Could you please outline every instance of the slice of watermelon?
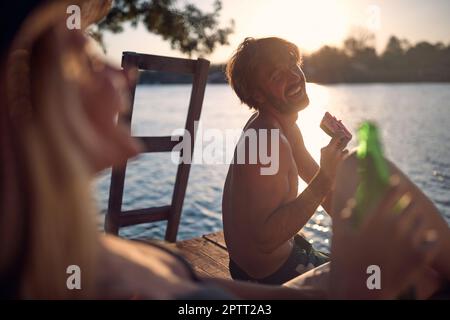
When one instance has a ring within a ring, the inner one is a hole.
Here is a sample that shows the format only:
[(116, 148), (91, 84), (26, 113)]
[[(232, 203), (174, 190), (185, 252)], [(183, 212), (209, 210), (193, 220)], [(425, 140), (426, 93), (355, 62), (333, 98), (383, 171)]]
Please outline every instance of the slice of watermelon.
[(321, 129), (331, 137), (334, 137), (337, 133), (338, 131), (342, 130), (344, 133), (346, 138), (350, 141), (352, 137), (352, 135), (347, 129), (344, 125), (341, 120), (338, 120), (328, 112), (327, 111), (321, 121), (320, 125)]

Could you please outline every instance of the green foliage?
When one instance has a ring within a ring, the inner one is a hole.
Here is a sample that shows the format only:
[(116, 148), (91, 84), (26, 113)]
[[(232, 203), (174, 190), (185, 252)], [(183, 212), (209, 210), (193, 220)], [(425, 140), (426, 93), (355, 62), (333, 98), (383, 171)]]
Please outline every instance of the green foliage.
[(308, 56), (304, 57), (305, 72), (309, 81), (321, 83), (354, 82), (416, 82), (420, 81), (435, 82), (450, 82), (450, 45), (446, 46), (441, 43), (432, 44), (427, 42), (422, 42), (412, 45), (406, 40), (401, 40), (394, 36), (390, 38), (382, 54), (377, 54), (373, 44), (374, 35), (360, 33), (345, 40), (343, 48), (339, 48), (326, 46)]
[(217, 45), (223, 45), (228, 44), (228, 37), (234, 30), (234, 21), (230, 20), (230, 25), (224, 28), (219, 27), (218, 20), (222, 5), (220, 0), (215, 0), (213, 7), (213, 11), (209, 13), (205, 13), (195, 6), (191, 4), (185, 4), (183, 7), (177, 6), (178, 0), (116, 0), (106, 18), (98, 24), (98, 28), (91, 34), (102, 43), (102, 39), (104, 31), (109, 31), (115, 33), (119, 33), (123, 31), (123, 24), (128, 23), (135, 27), (142, 23), (149, 32), (161, 35), (163, 39), (170, 42), (172, 48), (180, 51), (189, 55), (193, 53), (206, 54), (213, 52)]

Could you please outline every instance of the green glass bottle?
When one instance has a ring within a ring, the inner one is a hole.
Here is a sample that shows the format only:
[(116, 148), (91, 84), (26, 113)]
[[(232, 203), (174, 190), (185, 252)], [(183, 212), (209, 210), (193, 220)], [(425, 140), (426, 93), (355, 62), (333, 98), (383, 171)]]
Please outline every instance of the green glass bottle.
[(357, 134), (359, 143), (357, 150), (358, 166), (358, 174), (360, 179), (360, 183), (357, 189), (356, 196), (356, 205), (353, 216), (353, 221), (355, 226), (359, 226), (364, 218), (364, 215), (372, 210), (379, 202), (387, 189), (389, 185), (390, 174), (388, 165), (384, 157), (377, 126), (369, 121), (365, 121), (360, 127)]

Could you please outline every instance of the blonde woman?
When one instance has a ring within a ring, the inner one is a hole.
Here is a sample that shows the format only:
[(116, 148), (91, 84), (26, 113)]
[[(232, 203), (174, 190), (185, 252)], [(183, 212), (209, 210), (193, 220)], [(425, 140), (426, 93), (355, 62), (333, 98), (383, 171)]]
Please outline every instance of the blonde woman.
[[(258, 285), (217, 279), (200, 279), (185, 260), (157, 245), (146, 245), (99, 234), (95, 228), (96, 209), (92, 200), (90, 178), (98, 171), (122, 162), (138, 153), (140, 145), (114, 120), (127, 104), (127, 93), (132, 77), (92, 56), (89, 50), (89, 43), (80, 31), (68, 30), (65, 26), (65, 9), (69, 3), (65, 1), (31, 1), (35, 4), (10, 13), (12, 30), (19, 30), (13, 39), (2, 39), (2, 61), (0, 80), (1, 197), (0, 208), (0, 278), (1, 298), (62, 299), (86, 298), (101, 299), (196, 299), (212, 298), (295, 299), (336, 297), (340, 298), (371, 297), (369, 293), (360, 289), (359, 279), (343, 269), (333, 278), (347, 280), (345, 290), (327, 280), (325, 285), (315, 286), (299, 285), (296, 289)], [(412, 230), (397, 234), (394, 241), (408, 249), (404, 251), (408, 256), (420, 258), (414, 266), (400, 258), (390, 262), (393, 271), (386, 271), (394, 277), (400, 268), (404, 277), (396, 286), (381, 291), (377, 298), (394, 298), (421, 276), (422, 269), (436, 256), (437, 246), (430, 246), (425, 250), (409, 245)], [(67, 268), (72, 265), (80, 266), (82, 276), (81, 290), (68, 290), (66, 283), (68, 277)], [(374, 242), (363, 248), (366, 254), (382, 252), (382, 248)], [(381, 217), (381, 223), (372, 226), (375, 231), (384, 232), (389, 225), (389, 220)], [(346, 243), (337, 241), (333, 249), (336, 255), (345, 248)], [(350, 266), (365, 263), (364, 256), (356, 255)], [(378, 254), (381, 264), (390, 257)], [(416, 236), (422, 238), (426, 230), (420, 229)], [(355, 236), (363, 243), (365, 233)], [(94, 17), (98, 14), (91, 8)]]

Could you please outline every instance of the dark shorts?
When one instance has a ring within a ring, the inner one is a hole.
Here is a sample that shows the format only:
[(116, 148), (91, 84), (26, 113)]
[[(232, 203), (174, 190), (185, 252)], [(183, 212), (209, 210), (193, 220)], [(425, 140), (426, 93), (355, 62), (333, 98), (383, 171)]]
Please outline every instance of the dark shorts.
[(250, 276), (235, 263), (230, 258), (229, 267), (231, 276), (235, 280), (249, 281), (267, 284), (280, 285), (294, 278), (315, 267), (317, 267), (329, 261), (329, 255), (325, 253), (315, 250), (312, 246), (306, 239), (299, 235), (294, 236), (294, 245), (291, 253), (287, 260), (276, 272), (271, 275), (261, 279), (255, 279)]

